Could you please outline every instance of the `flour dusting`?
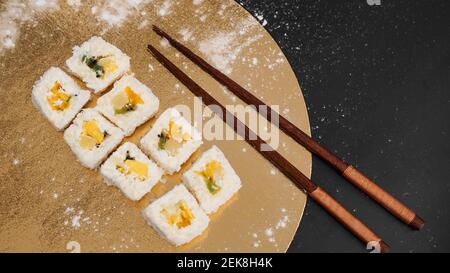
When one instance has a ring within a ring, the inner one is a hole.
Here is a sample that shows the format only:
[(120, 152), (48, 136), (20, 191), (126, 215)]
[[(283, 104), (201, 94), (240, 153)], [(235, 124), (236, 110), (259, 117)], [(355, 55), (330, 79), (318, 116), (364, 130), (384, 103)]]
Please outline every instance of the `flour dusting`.
[(253, 20), (245, 20), (239, 24), (236, 29), (230, 32), (220, 32), (207, 39), (200, 41), (199, 45), (199, 49), (216, 68), (229, 75), (232, 71), (232, 65), (238, 57), (242, 50), (258, 40), (262, 37), (262, 34), (251, 36), (244, 40), (240, 38), (249, 32), (254, 27), (258, 25)]
[(0, 53), (3, 53), (4, 50), (13, 49), (20, 34), (20, 27), (25, 23), (30, 22), (34, 22), (37, 15), (44, 11), (53, 11), (59, 9), (58, 0), (30, 0), (26, 1), (10, 0), (4, 4), (5, 8), (0, 14)]

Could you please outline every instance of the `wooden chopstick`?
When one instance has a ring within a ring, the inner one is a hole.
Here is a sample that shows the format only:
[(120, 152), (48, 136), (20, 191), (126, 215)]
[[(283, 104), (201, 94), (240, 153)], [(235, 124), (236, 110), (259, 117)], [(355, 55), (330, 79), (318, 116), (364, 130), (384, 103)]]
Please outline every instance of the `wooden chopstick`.
[[(298, 187), (309, 195), (334, 217), (362, 241), (367, 246), (369, 242), (377, 242), (381, 252), (387, 252), (390, 248), (382, 239), (363, 223), (348, 211), (338, 202), (310, 180), (306, 176), (275, 150), (261, 150), (262, 144), (264, 148), (268, 144), (258, 136), (223, 106), (170, 61), (151, 45), (148, 45), (148, 51), (162, 64), (197, 97), (201, 97), (206, 106), (214, 105), (217, 107), (210, 107), (211, 110), (221, 117), (223, 121), (233, 128), (235, 132), (245, 139), (252, 147), (275, 166)], [(251, 139), (247, 136), (257, 136)]]
[[(368, 178), (356, 168), (345, 162), (305, 133), (281, 115), (279, 115), (279, 124), (275, 124), (285, 133), (312, 153), (316, 155), (337, 170), (340, 174), (382, 206), (395, 216), (414, 229), (419, 230), (424, 226), (424, 220), (413, 211), (397, 199)], [(266, 119), (271, 122), (271, 117), (272, 109), (233, 80), (209, 64), (204, 60), (189, 49), (174, 39), (169, 35), (153, 24), (153, 30), (159, 35), (167, 39), (171, 45), (226, 87), (247, 104), (255, 105), (256, 110), (259, 111), (259, 106), (266, 106), (267, 112)]]

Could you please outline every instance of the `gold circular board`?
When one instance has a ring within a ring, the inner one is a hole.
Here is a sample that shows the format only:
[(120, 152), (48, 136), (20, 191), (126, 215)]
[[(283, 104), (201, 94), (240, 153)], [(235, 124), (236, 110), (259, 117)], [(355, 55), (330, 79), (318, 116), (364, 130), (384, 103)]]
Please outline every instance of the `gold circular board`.
[[(146, 44), (150, 42), (223, 104), (243, 104), (236, 97), (163, 41), (151, 29), (152, 24), (158, 25), (270, 105), (279, 105), (279, 111), (304, 131), (310, 132), (307, 111), (299, 85), (287, 60), (275, 42), (259, 23), (238, 4), (232, 1), (207, 0), (111, 1), (81, 1), (73, 0), (21, 1), (7, 0), (0, 3), (0, 76), (1, 108), (0, 167), (0, 252), (68, 252), (72, 251), (95, 252), (286, 252), (298, 227), (306, 202), (306, 195), (244, 141), (206, 141), (183, 168), (189, 166), (201, 153), (214, 144), (221, 148), (242, 180), (243, 186), (236, 196), (211, 216), (211, 222), (204, 234), (186, 245), (176, 248), (159, 236), (143, 219), (140, 212), (150, 201), (171, 189), (175, 184), (180, 183), (179, 175), (167, 177), (139, 202), (131, 202), (116, 188), (107, 186), (97, 171), (89, 170), (81, 166), (63, 139), (63, 133), (56, 131), (32, 104), (31, 92), (34, 82), (51, 66), (64, 67), (65, 60), (71, 56), (71, 49), (94, 35), (101, 36), (131, 57), (131, 68), (136, 77), (151, 88), (161, 101), (159, 113), (168, 107), (183, 104), (192, 106), (194, 96), (146, 51)], [(302, 147), (281, 133), (277, 150), (309, 177), (311, 172), (311, 155)], [(150, 127), (154, 118), (138, 129), (129, 140), (136, 142)], [(89, 105), (95, 105), (95, 98)]]

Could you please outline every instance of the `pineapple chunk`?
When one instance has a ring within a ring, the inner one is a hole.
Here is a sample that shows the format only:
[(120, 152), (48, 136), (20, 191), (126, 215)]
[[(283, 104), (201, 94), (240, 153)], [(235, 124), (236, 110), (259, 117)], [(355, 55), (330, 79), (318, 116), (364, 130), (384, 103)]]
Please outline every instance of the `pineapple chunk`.
[(99, 128), (96, 121), (94, 120), (90, 120), (88, 121), (84, 121), (82, 127), (83, 131), (82, 135), (88, 136), (93, 138), (95, 140), (96, 144), (100, 144), (103, 142), (104, 138), (104, 134)]
[(100, 58), (102, 59), (98, 60), (98, 64), (102, 67), (104, 72), (103, 76), (103, 78), (106, 73), (113, 73), (116, 69), (117, 71), (118, 66), (114, 61), (114, 60), (113, 56), (107, 56), (109, 57)]
[(69, 101), (71, 97), (71, 96), (65, 93), (64, 90), (61, 85), (58, 81), (55, 81), (55, 82), (54, 86), (50, 90), (52, 94), (51, 96), (47, 97), (47, 100), (52, 109), (55, 110), (61, 111), (69, 107)]
[(91, 149), (97, 144), (95, 139), (89, 136), (85, 135), (81, 135), (80, 140), (79, 142), (81, 147), (85, 149)]
[(125, 165), (128, 167), (129, 171), (136, 173), (140, 178), (147, 178), (148, 176), (148, 165), (144, 163), (134, 160), (125, 160)]
[(125, 93), (121, 92), (119, 92), (116, 96), (115, 95), (111, 101), (112, 105), (114, 109), (120, 109), (126, 105), (129, 101), (128, 97)]

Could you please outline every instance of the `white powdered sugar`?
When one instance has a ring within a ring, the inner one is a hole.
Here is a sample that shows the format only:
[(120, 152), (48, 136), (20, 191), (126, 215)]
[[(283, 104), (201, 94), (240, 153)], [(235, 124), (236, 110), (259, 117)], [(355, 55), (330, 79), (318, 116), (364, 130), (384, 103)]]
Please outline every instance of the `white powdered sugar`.
[(151, 1), (147, 0), (129, 0), (125, 1), (121, 0), (109, 0), (99, 4), (97, 4), (91, 7), (91, 12), (95, 17), (99, 21), (107, 24), (111, 27), (118, 26), (122, 25), (130, 15), (134, 13), (145, 5)]
[(229, 75), (232, 71), (232, 65), (243, 49), (250, 45), (261, 38), (263, 34), (259, 34), (249, 37), (245, 40), (239, 39), (243, 36), (253, 27), (257, 26), (253, 19), (249, 20), (245, 20), (240, 24), (238, 25), (237, 29), (226, 33), (220, 32), (214, 35), (210, 38), (208, 38), (199, 42), (199, 49), (214, 66), (225, 73)]
[(33, 22), (38, 14), (46, 10), (51, 11), (59, 9), (58, 0), (31, 0), (25, 1), (11, 0), (4, 3), (4, 8), (0, 14), (0, 54), (5, 50), (11, 49), (15, 47), (17, 40), (20, 34), (20, 29), (21, 25), (27, 22)]
[(171, 0), (168, 0), (164, 1), (162, 5), (161, 5), (157, 11), (158, 16), (162, 16), (161, 17), (168, 15), (171, 11), (170, 9), (172, 5), (172, 4)]

